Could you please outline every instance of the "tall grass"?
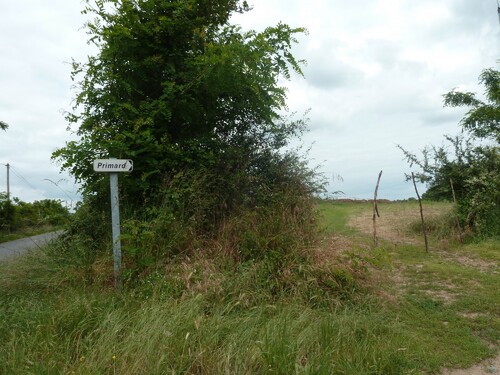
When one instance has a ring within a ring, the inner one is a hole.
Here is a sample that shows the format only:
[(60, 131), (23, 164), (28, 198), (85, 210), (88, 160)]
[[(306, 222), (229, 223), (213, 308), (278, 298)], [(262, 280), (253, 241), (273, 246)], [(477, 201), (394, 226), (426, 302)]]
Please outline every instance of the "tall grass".
[(396, 322), (388, 324), (389, 319), (381, 312), (351, 309), (344, 306), (333, 309), (317, 309), (309, 307), (300, 300), (291, 299), (274, 304), (255, 303), (253, 307), (244, 307), (243, 296), (223, 297), (217, 300), (202, 294), (193, 294), (179, 298), (172, 298), (158, 290), (146, 298), (137, 298), (137, 290), (118, 295), (74, 288), (62, 289), (54, 295), (36, 292), (2, 298), (0, 333), (1, 372), (12, 374), (70, 373), (149, 374), (267, 374), (271, 373), (290, 374), (404, 373), (405, 366), (411, 366), (401, 353), (392, 351), (393, 342), (404, 343)]
[[(435, 239), (442, 240), (449, 240), (458, 243), (460, 239), (470, 240), (472, 236), (471, 228), (463, 227), (457, 223), (457, 212), (455, 207), (450, 204), (424, 201), (425, 228), (427, 233)], [(420, 220), (414, 220), (409, 224), (408, 229), (411, 233), (420, 233), (422, 230), (422, 225)]]
[[(405, 288), (392, 284), (382, 275), (394, 272), (386, 265), (360, 280), (361, 271), (351, 273), (334, 262), (322, 264), (309, 255), (315, 247), (304, 247), (295, 242), (286, 242), (292, 255), (279, 262), (272, 256), (256, 256), (271, 248), (270, 243), (253, 244), (254, 255), (246, 257), (234, 251), (244, 242), (237, 242), (241, 222), (228, 223), (220, 236), (191, 244), (189, 251), (171, 256), (168, 261), (144, 268), (142, 274), (130, 278), (121, 293), (115, 293), (112, 287), (112, 255), (101, 255), (85, 258), (85, 243), (71, 242), (74, 248), (66, 249), (67, 242), (52, 245), (42, 253), (0, 264), (0, 373), (11, 374), (332, 374), (400, 374), (435, 373), (443, 365), (464, 365), (493, 354), (484, 341), (498, 339), (494, 332), (495, 296), (493, 290), (498, 290), (498, 280), (457, 265), (448, 267), (438, 254), (425, 254), (410, 247), (401, 247), (390, 257), (405, 264), (404, 276), (414, 283)], [(465, 294), (449, 306), (426, 292), (445, 280), (456, 282), (460, 277), (468, 279), (458, 291)], [(489, 322), (480, 316), (472, 322), (460, 313), (481, 308)], [(259, 231), (259, 221), (250, 216), (250, 227)], [(484, 259), (493, 259), (493, 245), (489, 245)], [(466, 251), (477, 253), (477, 243)], [(343, 207), (338, 217), (351, 210)], [(335, 211), (327, 212), (330, 218), (337, 217)], [(219, 251), (224, 244), (229, 250)]]

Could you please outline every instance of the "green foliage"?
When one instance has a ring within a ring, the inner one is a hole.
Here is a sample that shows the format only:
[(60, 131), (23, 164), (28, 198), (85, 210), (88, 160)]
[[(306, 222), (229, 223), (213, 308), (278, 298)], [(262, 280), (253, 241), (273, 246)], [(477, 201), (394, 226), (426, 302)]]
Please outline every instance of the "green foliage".
[(14, 224), (15, 212), (11, 201), (7, 195), (7, 193), (0, 193), (0, 229), (10, 231)]
[(207, 228), (206, 215), (211, 221), (217, 213), (210, 213), (206, 207), (213, 201), (209, 198), (205, 203), (199, 188), (195, 187), (193, 196), (187, 201), (193, 208), (187, 207), (183, 209), (176, 208), (169, 196), (161, 207), (148, 209), (141, 217), (126, 218), (123, 223), (122, 236), (126, 278), (132, 282), (136, 281), (137, 276), (152, 272), (167, 260), (171, 260), (178, 256), (195, 255), (201, 252), (210, 257), (223, 255), (236, 262), (258, 261), (266, 260), (269, 267), (268, 274), (269, 278), (277, 277), (289, 263), (302, 257), (303, 249), (316, 242), (316, 214), (312, 198), (305, 196), (301, 193), (297, 196), (285, 191), (276, 197), (268, 197), (267, 205), (251, 209), (241, 208), (231, 215), (224, 216), (220, 225), (216, 227)]
[(12, 231), (21, 230), (25, 228), (29, 228), (47, 226), (59, 226), (68, 222), (70, 215), (68, 210), (64, 207), (60, 201), (47, 199), (30, 203), (24, 202), (16, 198), (8, 199), (7, 193), (0, 193), (0, 231)]
[(20, 295), (16, 298), (1, 296), (0, 351), (3, 359), (0, 365), (0, 372), (12, 374), (39, 373), (74, 373), (124, 374), (139, 373), (156, 374), (175, 373), (198, 374), (267, 374), (271, 373), (326, 374), (359, 373), (384, 374), (407, 373), (416, 367), (416, 361), (397, 349), (404, 346), (405, 335), (401, 333), (402, 324), (389, 321), (387, 311), (378, 312), (345, 310), (338, 313), (311, 309), (301, 305), (260, 305), (251, 309), (238, 309), (235, 300), (222, 303), (207, 314), (207, 300), (202, 296), (181, 300), (152, 298), (139, 304), (130, 296), (121, 297), (72, 289), (58, 293), (59, 299), (54, 300), (45, 295)]
[(286, 88), (279, 86), (281, 79), (290, 79), (293, 72), (302, 76), (301, 63), (290, 52), (297, 35), (306, 32), (301, 28), (293, 28), (281, 23), (262, 32), (248, 31), (227, 23), (232, 13), (249, 11), (248, 3), (234, 0), (190, 0), (173, 2), (160, 0), (87, 1), (84, 12), (96, 17), (86, 27), (90, 42), (98, 46), (99, 52), (84, 63), (73, 62), (73, 79), (79, 81), (75, 107), (67, 116), (69, 123), (77, 128), (79, 139), (56, 151), (53, 156), (83, 184), (84, 208), (68, 230), (67, 244), (88, 244), (88, 252), (99, 253), (109, 245), (109, 234), (101, 233), (109, 217), (109, 195), (106, 177), (92, 172), (92, 159), (111, 156), (134, 159), (134, 172), (120, 177), (120, 195), (123, 199), (122, 212), (125, 273), (130, 282), (153, 270), (166, 259), (172, 259), (181, 254), (194, 254), (203, 243), (208, 253), (214, 242), (224, 243), (223, 250), (233, 259), (242, 260), (286, 257), (314, 238), (314, 212), (310, 196), (323, 188), (314, 171), (308, 167), (304, 156), (289, 147), (291, 139), (302, 136), (307, 120), (286, 116)]
[(76, 265), (82, 268), (86, 274), (87, 281), (93, 282), (92, 268), (102, 254), (112, 248), (111, 229), (109, 214), (103, 211), (101, 212), (95, 210), (95, 197), (89, 197), (78, 209), (71, 217), (65, 228), (65, 232), (60, 236), (56, 246), (49, 247), (47, 251), (49, 257), (56, 260), (56, 262), (71, 267)]
[(461, 135), (454, 138), (446, 136), (454, 151), (451, 154), (446, 146), (426, 148), (422, 152), (422, 159), (407, 151), (403, 150), (411, 166), (417, 166), (422, 170), (414, 174), (420, 181), (427, 183), (428, 191), (422, 195), (424, 199), (453, 201), (452, 183), (456, 198), (458, 214), (463, 225), (469, 226), (485, 236), (499, 234), (500, 223), (499, 219), (500, 213), (500, 148), (493, 146), (482, 146), (474, 145), (471, 139), (464, 139)]
[(3, 121), (0, 121), (0, 130), (6, 130), (9, 126), (8, 124)]
[[(450, 240), (458, 242), (459, 238), (459, 230), (462, 238), (467, 238), (467, 234), (463, 229), (460, 231), (456, 224), (457, 213), (457, 207), (451, 204), (447, 207), (443, 207), (439, 213), (437, 214), (428, 215), (429, 207), (432, 203), (431, 201), (424, 201), (425, 228), (428, 236), (430, 236), (431, 240), (443, 240), (448, 241)], [(409, 224), (408, 231), (416, 235), (421, 235), (422, 231), (422, 223), (420, 218), (416, 218)]]
[(52, 155), (83, 184), (85, 194), (99, 191), (99, 182), (103, 177), (95, 174), (91, 167), (93, 158), (113, 156), (131, 158), (135, 160), (133, 176), (124, 177), (122, 189), (129, 202), (140, 206), (165, 188), (166, 184), (194, 167), (207, 169), (222, 180), (236, 173), (243, 174), (265, 168), (261, 161), (269, 156), (280, 158), (276, 151), (288, 144), (288, 139), (302, 131), (302, 122), (288, 122), (277, 113), (285, 107), (285, 89), (277, 85), (280, 77), (290, 78), (291, 70), (301, 74), (300, 64), (290, 52), (296, 34), (304, 32), (301, 28), (293, 29), (283, 24), (258, 32), (245, 32), (227, 23), (232, 12), (243, 12), (249, 9), (247, 4), (232, 0), (167, 2), (158, 0), (136, 1), (87, 1), (85, 12), (96, 17), (86, 25), (91, 42), (99, 48), (99, 53), (84, 63), (73, 62), (73, 80), (83, 75), (77, 94), (74, 112), (67, 115), (68, 122), (78, 126), (79, 141), (70, 142)]
[[(423, 199), (453, 201), (453, 194), (451, 186), (450, 179), (452, 180), (456, 196), (459, 200), (468, 194), (466, 187), (466, 181), (472, 176), (479, 173), (476, 166), (478, 163), (480, 149), (475, 147), (471, 139), (465, 139), (462, 135), (454, 137), (445, 136), (447, 143), (439, 147), (433, 146), (425, 147), (422, 151), (422, 159), (399, 146), (398, 146), (403, 152), (411, 167), (416, 166), (422, 171), (414, 173), (416, 179), (427, 184), (427, 190), (423, 195)], [(406, 175), (407, 180), (411, 179), (411, 175)], [(450, 148), (453, 150), (450, 155)]]
[(469, 132), (469, 137), (462, 135), (454, 137), (444, 136), (452, 150), (446, 145), (439, 147), (431, 146), (424, 149), (420, 158), (399, 146), (403, 152), (411, 167), (415, 165), (421, 170), (414, 175), (422, 182), (427, 183), (428, 189), (423, 198), (438, 200), (453, 200), (452, 184), (455, 191), (458, 207), (458, 211), (462, 224), (472, 227), (476, 233), (485, 236), (495, 236), (500, 234), (500, 124), (500, 72), (492, 69), (483, 70), (479, 81), (487, 87), (485, 94), (487, 102), (480, 101), (474, 93), (453, 91), (444, 95), (446, 106), (466, 106), (471, 108), (461, 121), (462, 128)]
[[(76, 262), (78, 250), (72, 247), (76, 258), (60, 257), (66, 237), (60, 243), (52, 243), (48, 249), (0, 265), (0, 374), (50, 374), (54, 373), (101, 374), (327, 374), (397, 374), (440, 373), (443, 367), (467, 367), (495, 353), (490, 345), (499, 340), (500, 322), (498, 315), (498, 239), (425, 253), (405, 243), (386, 244), (392, 261), (382, 265), (370, 275), (365, 274), (369, 287), (360, 288), (360, 280), (346, 267), (340, 268), (321, 262), (311, 263), (304, 257), (296, 257), (275, 273), (275, 260), (266, 257), (240, 262), (218, 250), (223, 242), (197, 242), (198, 252), (181, 254), (114, 294), (111, 279), (113, 262), (97, 259), (93, 265), (93, 272), (102, 277), (89, 282), (86, 266)], [(372, 206), (368, 204), (329, 202), (321, 204), (326, 226), (345, 232), (350, 214), (370, 217)], [(137, 229), (129, 245), (139, 247), (150, 244), (160, 237), (155, 226), (176, 221), (164, 208), (158, 208), (156, 223), (136, 218), (125, 225)], [(92, 217), (84, 205), (76, 215), (84, 216), (72, 225), (94, 220), (95, 230), (99, 231), (102, 218)], [(384, 217), (391, 213), (401, 222), (401, 210), (406, 211), (409, 203), (395, 203), (387, 206)], [(351, 231), (349, 241), (363, 243), (367, 238)], [(326, 249), (330, 262), (340, 249)], [(219, 256), (208, 257), (206, 249), (211, 245)], [(334, 220), (338, 211), (342, 219)], [(75, 226), (74, 231), (87, 228)], [(235, 234), (228, 228), (226, 234)], [(440, 208), (450, 205), (436, 204)]]

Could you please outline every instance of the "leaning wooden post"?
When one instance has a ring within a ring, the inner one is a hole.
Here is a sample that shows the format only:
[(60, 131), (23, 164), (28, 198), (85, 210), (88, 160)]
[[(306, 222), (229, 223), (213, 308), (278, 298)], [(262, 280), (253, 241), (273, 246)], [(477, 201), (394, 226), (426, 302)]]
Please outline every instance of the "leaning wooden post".
[(376, 247), (378, 246), (378, 242), (376, 226), (376, 218), (380, 216), (378, 210), (377, 198), (379, 185), (382, 173), (382, 171), (380, 171), (377, 182), (374, 194), (373, 209), (373, 230), (374, 246)]
[(424, 238), (425, 244), (425, 248), (427, 253), (429, 251), (428, 246), (428, 242), (427, 235), (425, 227), (425, 223), (424, 219), (422, 203), (421, 198), (418, 192), (416, 184), (415, 179), (414, 173), (412, 171), (412, 179), (414, 186), (416, 194), (417, 195), (420, 207), (420, 213), (422, 225), (422, 230)]
[(450, 183), (452, 191), (454, 205), (455, 213), (455, 220), (458, 231), (459, 240), (463, 245), (462, 231), (458, 215), (458, 209), (457, 205), (455, 192), (453, 182), (451, 178), (450, 179)]

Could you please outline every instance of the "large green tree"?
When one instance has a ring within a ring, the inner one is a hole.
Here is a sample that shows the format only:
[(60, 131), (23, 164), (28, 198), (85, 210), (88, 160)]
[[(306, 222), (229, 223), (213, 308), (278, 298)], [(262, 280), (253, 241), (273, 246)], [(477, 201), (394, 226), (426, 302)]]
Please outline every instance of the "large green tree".
[[(53, 156), (83, 184), (85, 194), (104, 191), (103, 177), (92, 172), (92, 159), (105, 157), (131, 158), (135, 161), (133, 175), (122, 178), (124, 194), (128, 195), (127, 202), (142, 206), (167, 188), (177, 187), (175, 194), (180, 205), (191, 205), (193, 197), (204, 195), (207, 212), (226, 211), (245, 204), (256, 205), (292, 184), (305, 193), (311, 188), (311, 174), (296, 154), (282, 151), (292, 137), (300, 134), (304, 126), (303, 120), (293, 121), (282, 116), (286, 106), (286, 89), (280, 85), (283, 79), (289, 79), (293, 71), (301, 75), (301, 64), (290, 52), (298, 34), (305, 32), (303, 28), (292, 28), (282, 23), (261, 32), (251, 31), (245, 32), (228, 22), (233, 13), (250, 11), (246, 1), (230, 0), (86, 0), (85, 13), (94, 17), (86, 26), (90, 42), (98, 47), (98, 53), (82, 63), (73, 62), (73, 79), (78, 82), (75, 108), (66, 116), (80, 138), (56, 151)], [(194, 185), (200, 189), (194, 194)]]

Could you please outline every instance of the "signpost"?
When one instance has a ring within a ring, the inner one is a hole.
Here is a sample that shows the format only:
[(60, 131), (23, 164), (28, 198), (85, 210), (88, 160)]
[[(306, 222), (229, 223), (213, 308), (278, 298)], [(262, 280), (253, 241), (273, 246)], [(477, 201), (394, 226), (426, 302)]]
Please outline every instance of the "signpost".
[(131, 172), (133, 169), (133, 161), (129, 159), (114, 159), (99, 159), (94, 161), (93, 166), (95, 172), (106, 172), (110, 173), (117, 172)]
[(121, 251), (120, 228), (119, 198), (118, 181), (118, 172), (131, 172), (133, 169), (133, 161), (129, 159), (117, 159), (111, 158), (109, 159), (98, 159), (93, 162), (93, 168), (95, 172), (109, 173), (110, 179), (111, 206), (112, 222), (113, 255), (114, 261), (114, 285), (117, 290), (121, 288)]

